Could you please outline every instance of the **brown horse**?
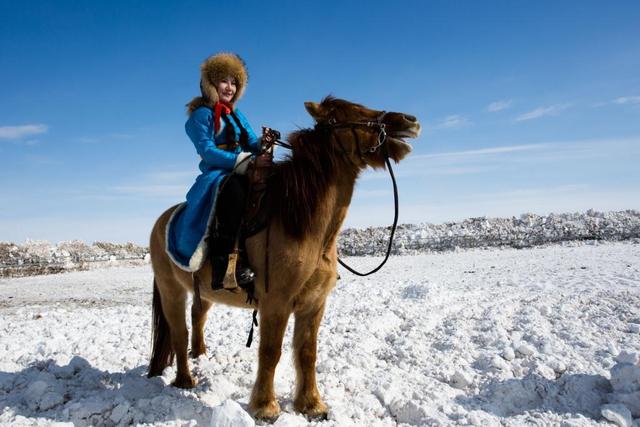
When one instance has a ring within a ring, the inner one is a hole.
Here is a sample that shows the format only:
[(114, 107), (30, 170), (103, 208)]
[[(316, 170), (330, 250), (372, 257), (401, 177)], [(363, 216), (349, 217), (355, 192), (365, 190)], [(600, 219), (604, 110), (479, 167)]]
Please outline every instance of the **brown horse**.
[[(185, 317), (187, 294), (194, 291), (194, 283), (200, 283), (201, 305), (193, 304), (191, 309), (192, 323), (191, 357), (198, 357), (206, 352), (203, 333), (208, 311), (214, 302), (250, 309), (258, 308), (260, 321), (259, 360), (258, 371), (249, 406), (253, 417), (271, 420), (279, 415), (280, 409), (274, 391), (274, 373), (280, 357), (283, 337), (289, 317), (293, 312), (295, 319), (293, 343), (297, 380), (294, 409), (310, 417), (326, 417), (327, 409), (317, 390), (315, 369), (318, 330), (324, 311), (326, 298), (337, 281), (337, 238), (349, 206), (357, 177), (367, 166), (380, 168), (385, 166), (385, 155), (398, 162), (412, 150), (402, 138), (416, 138), (421, 128), (415, 117), (403, 113), (375, 111), (343, 100), (328, 97), (320, 103), (306, 102), (305, 107), (317, 123), (314, 128), (293, 133), (288, 138), (292, 151), (290, 158), (275, 164), (267, 195), (271, 200), (272, 212), (267, 229), (247, 239), (247, 249), (250, 262), (256, 273), (255, 304), (246, 304), (246, 292), (234, 293), (223, 290), (212, 291), (210, 284), (211, 267), (208, 261), (198, 273), (200, 280), (193, 280), (191, 274), (178, 268), (170, 259), (165, 250), (165, 229), (174, 207), (163, 213), (157, 221), (151, 234), (150, 251), (154, 275), (153, 318), (153, 346), (148, 377), (158, 375), (177, 358), (177, 375), (173, 385), (183, 388), (195, 387), (195, 382), (190, 372), (187, 359), (188, 333)], [(265, 252), (268, 248), (270, 263), (265, 265)], [(268, 287), (265, 291), (265, 274), (269, 274)]]

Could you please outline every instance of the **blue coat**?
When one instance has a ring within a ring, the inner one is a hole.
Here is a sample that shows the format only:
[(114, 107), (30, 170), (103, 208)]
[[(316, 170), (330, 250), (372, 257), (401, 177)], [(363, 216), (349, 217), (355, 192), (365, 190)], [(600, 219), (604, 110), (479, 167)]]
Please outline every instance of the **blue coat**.
[[(209, 225), (213, 219), (219, 185), (222, 181), (233, 169), (241, 149), (239, 145), (231, 152), (218, 147), (235, 142), (227, 140), (228, 136), (223, 119), (218, 134), (214, 134), (213, 111), (207, 107), (200, 107), (192, 112), (185, 125), (186, 132), (201, 159), (199, 166), (201, 173), (186, 195), (186, 202), (178, 206), (172, 215), (167, 228), (167, 251), (171, 259), (181, 268), (187, 271), (197, 271), (202, 266), (207, 252), (206, 241)], [(260, 141), (244, 116), (239, 110), (233, 109), (242, 127), (247, 131), (249, 148), (256, 154), (260, 149)], [(229, 117), (235, 136), (235, 141), (240, 141), (240, 129), (234, 119)]]

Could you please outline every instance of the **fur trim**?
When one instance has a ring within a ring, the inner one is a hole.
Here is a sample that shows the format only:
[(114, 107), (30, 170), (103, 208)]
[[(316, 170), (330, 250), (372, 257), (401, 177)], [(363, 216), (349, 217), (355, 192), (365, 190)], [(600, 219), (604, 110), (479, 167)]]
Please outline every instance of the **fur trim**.
[(194, 252), (194, 253), (189, 261), (189, 267), (190, 271), (195, 272), (200, 269), (204, 262), (205, 253), (208, 249), (206, 244), (203, 240), (198, 246)]
[(225, 78), (229, 76), (233, 77), (236, 81), (236, 92), (231, 102), (233, 106), (243, 94), (248, 82), (248, 75), (244, 61), (237, 55), (233, 53), (219, 53), (208, 58), (201, 64), (201, 83), (200, 81), (201, 96), (196, 97), (187, 104), (189, 114), (201, 106), (208, 106), (212, 108), (219, 99), (217, 91), (216, 84)]
[(214, 108), (215, 103), (211, 105), (211, 102), (208, 102), (204, 97), (200, 96), (193, 98), (187, 105), (188, 110), (188, 114), (190, 114), (198, 108), (203, 107), (201, 106), (206, 106), (212, 109)]

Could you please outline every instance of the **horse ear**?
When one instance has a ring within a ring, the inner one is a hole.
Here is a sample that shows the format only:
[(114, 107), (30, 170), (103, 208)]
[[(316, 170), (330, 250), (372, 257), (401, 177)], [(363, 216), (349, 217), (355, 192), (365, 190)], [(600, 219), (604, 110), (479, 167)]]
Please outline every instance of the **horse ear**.
[(304, 103), (307, 111), (314, 119), (319, 120), (323, 118), (326, 114), (325, 109), (320, 104), (313, 102), (309, 101)]

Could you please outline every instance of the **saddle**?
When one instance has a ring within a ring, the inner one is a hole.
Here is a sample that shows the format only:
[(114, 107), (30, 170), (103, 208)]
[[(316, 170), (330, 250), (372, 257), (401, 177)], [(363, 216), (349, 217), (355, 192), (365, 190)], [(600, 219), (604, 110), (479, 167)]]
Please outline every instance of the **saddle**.
[(263, 230), (266, 226), (269, 218), (270, 208), (270, 199), (266, 197), (269, 177), (271, 176), (273, 165), (273, 154), (269, 150), (256, 157), (249, 166), (248, 170), (249, 188), (248, 205), (243, 218), (243, 225), (241, 231), (241, 239), (244, 240), (254, 235)]

